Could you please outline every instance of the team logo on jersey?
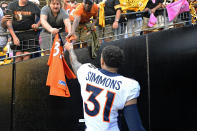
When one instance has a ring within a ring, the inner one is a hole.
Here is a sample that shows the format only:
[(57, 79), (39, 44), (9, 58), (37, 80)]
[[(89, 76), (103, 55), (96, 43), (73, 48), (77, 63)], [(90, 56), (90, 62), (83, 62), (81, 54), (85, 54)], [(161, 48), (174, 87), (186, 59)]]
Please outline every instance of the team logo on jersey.
[(66, 87), (66, 83), (64, 81), (60, 80), (59, 80), (58, 84), (62, 85)]

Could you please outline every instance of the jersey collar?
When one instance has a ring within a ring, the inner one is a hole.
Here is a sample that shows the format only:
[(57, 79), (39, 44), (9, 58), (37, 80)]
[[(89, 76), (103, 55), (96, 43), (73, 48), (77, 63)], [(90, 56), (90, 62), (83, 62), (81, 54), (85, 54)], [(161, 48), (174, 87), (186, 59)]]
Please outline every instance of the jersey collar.
[(108, 76), (115, 77), (116, 76), (120, 76), (120, 74), (114, 73), (108, 71), (103, 69), (99, 69), (100, 72)]

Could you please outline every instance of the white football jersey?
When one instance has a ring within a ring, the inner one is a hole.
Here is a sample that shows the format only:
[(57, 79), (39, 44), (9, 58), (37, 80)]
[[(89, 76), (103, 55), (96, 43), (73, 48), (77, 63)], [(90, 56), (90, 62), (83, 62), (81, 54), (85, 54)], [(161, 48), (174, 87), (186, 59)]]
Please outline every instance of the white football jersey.
[(133, 80), (134, 79), (127, 78), (116, 73), (109, 72), (105, 70), (96, 68), (95, 66), (89, 63), (85, 64), (84, 64), (78, 69), (77, 74), (78, 80), (81, 86), (81, 94), (83, 99), (84, 115), (85, 123), (87, 128), (86, 131), (119, 131), (117, 120), (118, 115), (118, 111), (119, 109), (123, 109), (126, 102), (139, 96), (140, 88), (140, 87), (137, 81)]

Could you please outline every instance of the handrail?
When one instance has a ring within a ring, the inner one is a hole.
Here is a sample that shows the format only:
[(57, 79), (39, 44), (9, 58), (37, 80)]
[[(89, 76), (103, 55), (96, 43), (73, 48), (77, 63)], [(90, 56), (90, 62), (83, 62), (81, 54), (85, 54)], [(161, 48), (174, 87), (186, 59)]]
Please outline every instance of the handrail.
[[(32, 31), (36, 31), (34, 30), (36, 29), (28, 29), (30, 30), (25, 30), (17, 31), (13, 31), (16, 33), (20, 33)], [(5, 36), (6, 34), (6, 36), (11, 34), (7, 31), (8, 32), (0, 32), (0, 36)], [(45, 29), (42, 27), (38, 27), (38, 29), (35, 30), (40, 30)]]

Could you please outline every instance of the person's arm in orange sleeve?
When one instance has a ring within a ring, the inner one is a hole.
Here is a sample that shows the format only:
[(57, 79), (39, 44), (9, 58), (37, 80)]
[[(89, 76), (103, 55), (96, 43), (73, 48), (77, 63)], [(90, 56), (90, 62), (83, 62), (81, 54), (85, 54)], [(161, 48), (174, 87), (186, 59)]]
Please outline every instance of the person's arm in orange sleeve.
[(81, 19), (81, 14), (83, 13), (83, 9), (80, 5), (79, 8), (77, 8), (74, 12), (74, 19), (71, 29), (71, 33), (67, 35), (67, 38), (72, 37), (70, 36), (75, 35), (76, 28), (77, 28), (79, 24)]
[(81, 16), (74, 16), (74, 20), (71, 31), (71, 34), (75, 34), (76, 29), (78, 26), (81, 19)]
[(64, 19), (65, 30), (69, 31), (68, 32), (69, 35), (71, 32), (71, 23), (69, 17), (66, 19)]

